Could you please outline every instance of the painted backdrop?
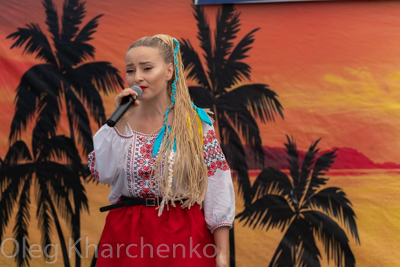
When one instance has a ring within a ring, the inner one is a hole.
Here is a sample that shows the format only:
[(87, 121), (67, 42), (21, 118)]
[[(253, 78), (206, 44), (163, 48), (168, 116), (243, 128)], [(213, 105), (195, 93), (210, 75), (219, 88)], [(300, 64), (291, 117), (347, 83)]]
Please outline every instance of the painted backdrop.
[(236, 191), (237, 215), (231, 235), (231, 266), (330, 266), (400, 266), (400, 101), (400, 1), (343, 1), (194, 6), (190, 0), (163, 1), (91, 0), (84, 2), (69, 0), (0, 0), (0, 100), (1, 104), (0, 157), (1, 161), (0, 194), (0, 266), (90, 266), (107, 215), (99, 212), (99, 207), (106, 205), (109, 187), (94, 182), (88, 174), (86, 154), (92, 148), (91, 137), (114, 110), (113, 101), (115, 92), (125, 86), (124, 58), (127, 47), (141, 36), (167, 32), (181, 41), (191, 93), (195, 104), (213, 109), (215, 113), (217, 134), (232, 169)]

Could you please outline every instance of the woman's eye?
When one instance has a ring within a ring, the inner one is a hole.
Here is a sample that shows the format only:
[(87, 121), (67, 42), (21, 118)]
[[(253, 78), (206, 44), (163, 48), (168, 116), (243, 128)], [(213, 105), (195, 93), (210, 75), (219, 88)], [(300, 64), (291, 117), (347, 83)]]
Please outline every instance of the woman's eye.
[(143, 69), (146, 71), (151, 70), (153, 68), (151, 67), (147, 67)]
[(125, 72), (129, 73), (133, 73), (134, 71), (135, 70), (129, 69)]

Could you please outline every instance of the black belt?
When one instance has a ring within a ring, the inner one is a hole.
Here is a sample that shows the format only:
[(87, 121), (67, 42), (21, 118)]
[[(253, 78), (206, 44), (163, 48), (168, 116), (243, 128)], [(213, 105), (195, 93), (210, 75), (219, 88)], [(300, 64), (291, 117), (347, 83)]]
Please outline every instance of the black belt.
[[(156, 204), (156, 200), (158, 204), (159, 198), (131, 198), (123, 196), (121, 196), (120, 199), (122, 202), (106, 206), (100, 208), (100, 212), (102, 212), (122, 207), (140, 205), (144, 205), (150, 207), (155, 206)], [(181, 203), (180, 199), (179, 201), (174, 201), (174, 203)], [(185, 201), (187, 199), (185, 199), (181, 201)], [(171, 204), (171, 202), (168, 203)]]

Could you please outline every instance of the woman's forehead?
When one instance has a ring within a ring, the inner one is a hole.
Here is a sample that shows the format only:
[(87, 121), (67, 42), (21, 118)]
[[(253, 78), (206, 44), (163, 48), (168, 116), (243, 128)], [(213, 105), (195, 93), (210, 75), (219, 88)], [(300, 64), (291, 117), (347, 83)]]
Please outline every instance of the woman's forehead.
[(150, 62), (155, 62), (161, 60), (162, 60), (161, 56), (159, 52), (159, 49), (151, 47), (145, 47), (141, 46), (139, 47), (135, 47), (129, 50), (126, 55), (126, 61), (128, 65), (128, 62), (134, 64), (142, 64)]

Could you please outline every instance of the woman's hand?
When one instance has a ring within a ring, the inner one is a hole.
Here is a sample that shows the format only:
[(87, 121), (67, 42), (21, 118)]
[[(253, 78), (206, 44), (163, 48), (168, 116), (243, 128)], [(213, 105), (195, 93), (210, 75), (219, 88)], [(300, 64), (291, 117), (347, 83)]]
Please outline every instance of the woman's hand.
[[(139, 100), (135, 100), (134, 102), (129, 108), (126, 112), (119, 120), (116, 124), (115, 127), (122, 133), (123, 133), (127, 122), (129, 118), (132, 114), (133, 108), (139, 105), (140, 101)], [(137, 99), (137, 92), (136, 92), (130, 88), (125, 88), (119, 93), (117, 95), (114, 100), (114, 104), (116, 108), (120, 105), (123, 98), (128, 96), (130, 95), (135, 99)]]
[[(137, 92), (130, 88), (125, 88), (118, 94), (117, 95), (114, 100), (114, 106), (117, 107), (119, 106), (123, 98), (130, 95), (135, 99), (137, 99)], [(134, 103), (134, 106), (138, 106), (140, 102), (138, 101), (140, 100), (136, 100)]]

